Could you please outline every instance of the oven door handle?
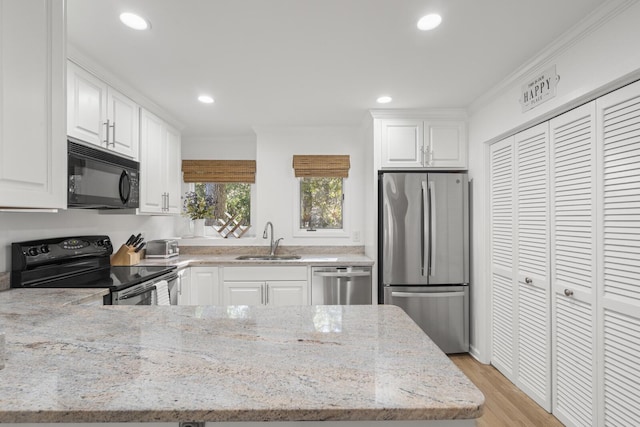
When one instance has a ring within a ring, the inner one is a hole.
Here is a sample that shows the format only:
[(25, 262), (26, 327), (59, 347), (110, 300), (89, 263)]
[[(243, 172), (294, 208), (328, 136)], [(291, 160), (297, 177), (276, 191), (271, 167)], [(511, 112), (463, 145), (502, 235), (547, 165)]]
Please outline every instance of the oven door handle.
[(146, 288), (132, 294), (126, 294), (119, 297), (118, 300), (123, 300), (132, 298), (157, 290), (157, 288), (154, 284), (153, 286)]

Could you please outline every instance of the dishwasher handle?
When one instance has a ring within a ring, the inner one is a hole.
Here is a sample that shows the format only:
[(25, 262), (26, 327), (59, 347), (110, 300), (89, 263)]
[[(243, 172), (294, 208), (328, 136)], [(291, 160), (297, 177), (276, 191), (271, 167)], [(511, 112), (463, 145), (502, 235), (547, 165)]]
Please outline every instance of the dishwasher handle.
[(462, 291), (455, 291), (453, 292), (392, 292), (391, 295), (393, 297), (400, 297), (411, 298), (415, 297), (420, 298), (440, 298), (460, 296), (464, 296), (466, 292)]
[(328, 277), (342, 277), (346, 278), (353, 277), (366, 277), (371, 276), (371, 272), (367, 271), (345, 272), (347, 271), (325, 272), (321, 272), (315, 271), (317, 272), (313, 272), (313, 276)]

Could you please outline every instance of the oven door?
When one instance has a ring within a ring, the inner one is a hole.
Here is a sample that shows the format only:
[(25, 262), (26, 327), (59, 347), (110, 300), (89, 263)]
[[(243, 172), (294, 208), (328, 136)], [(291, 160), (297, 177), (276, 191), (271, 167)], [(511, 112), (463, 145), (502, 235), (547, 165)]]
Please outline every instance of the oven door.
[(112, 294), (112, 305), (157, 305), (157, 289), (154, 283), (143, 283), (118, 291), (114, 291)]

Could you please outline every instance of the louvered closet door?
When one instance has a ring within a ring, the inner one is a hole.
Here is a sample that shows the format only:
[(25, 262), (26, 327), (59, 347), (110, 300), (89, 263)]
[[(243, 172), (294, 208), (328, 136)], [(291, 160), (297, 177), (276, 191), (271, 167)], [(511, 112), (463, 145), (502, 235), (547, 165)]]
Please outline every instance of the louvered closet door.
[(552, 413), (566, 425), (579, 427), (595, 425), (596, 388), (594, 383), (596, 376), (595, 343), (595, 267), (596, 263), (595, 190), (596, 152), (595, 101), (550, 120), (550, 146), (551, 260), (553, 365), (552, 386), (553, 394)]
[(516, 309), (515, 305), (514, 238), (514, 138), (510, 137), (500, 142), (493, 144), (490, 149), (490, 169), (491, 249), (492, 312), (492, 350), (491, 363), (508, 378), (515, 382), (513, 369), (515, 340), (514, 328)]
[(550, 316), (549, 265), (548, 176), (548, 123), (546, 122), (515, 135), (516, 171), (516, 209), (517, 227), (516, 240), (518, 285), (516, 290), (517, 308), (517, 333), (516, 384), (547, 411), (551, 411)]
[(600, 241), (598, 255), (600, 263), (598, 287), (598, 328), (601, 335), (599, 358), (603, 363), (599, 371), (602, 408), (599, 425), (614, 426), (637, 426), (640, 422), (640, 83), (635, 83), (603, 97), (597, 100), (598, 160), (598, 182), (599, 186), (598, 211), (602, 219), (598, 232)]

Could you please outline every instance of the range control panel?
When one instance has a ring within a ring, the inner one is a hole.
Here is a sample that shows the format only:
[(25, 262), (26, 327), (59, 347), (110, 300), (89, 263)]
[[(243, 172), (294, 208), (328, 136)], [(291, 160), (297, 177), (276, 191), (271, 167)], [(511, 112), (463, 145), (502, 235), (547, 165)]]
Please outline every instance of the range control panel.
[(86, 256), (92, 256), (96, 257), (105, 256), (110, 256), (113, 252), (113, 247), (109, 237), (103, 235), (99, 236), (85, 236), (58, 238), (12, 243), (12, 270), (15, 271), (25, 270), (31, 266), (58, 262), (65, 259), (74, 258), (80, 258)]

